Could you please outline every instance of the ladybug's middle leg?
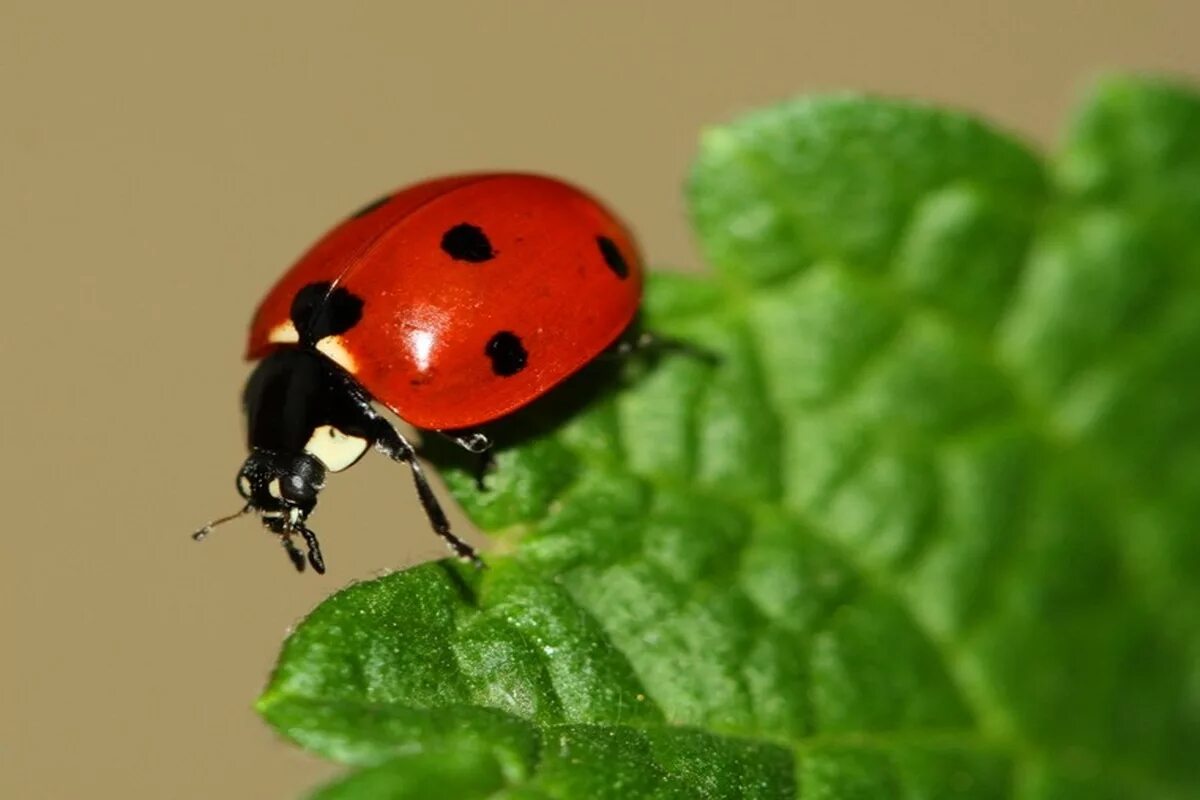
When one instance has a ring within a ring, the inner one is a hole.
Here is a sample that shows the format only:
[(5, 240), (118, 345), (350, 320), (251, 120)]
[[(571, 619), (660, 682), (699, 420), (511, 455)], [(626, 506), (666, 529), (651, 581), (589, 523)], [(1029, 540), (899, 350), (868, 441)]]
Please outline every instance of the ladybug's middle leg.
[(484, 454), (493, 449), (493, 443), (487, 435), (480, 431), (455, 431), (437, 430), (438, 434), (448, 439), (469, 452), (476, 454)]
[(491, 439), (481, 431), (453, 431), (437, 430), (437, 434), (453, 442), (463, 449), (476, 456), (473, 475), (478, 491), (487, 491), (484, 480), (487, 474), (495, 465), (494, 447)]

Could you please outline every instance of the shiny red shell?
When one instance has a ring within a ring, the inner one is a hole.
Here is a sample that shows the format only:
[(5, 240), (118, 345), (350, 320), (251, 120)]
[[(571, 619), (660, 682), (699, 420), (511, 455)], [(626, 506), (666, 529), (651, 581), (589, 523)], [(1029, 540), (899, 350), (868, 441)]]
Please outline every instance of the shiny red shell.
[[(298, 340), (289, 312), (297, 292), (313, 283), (329, 282), (362, 300), (362, 316), (348, 331), (319, 342), (317, 347), (347, 369), (373, 397), (410, 424), (425, 429), (463, 429), (486, 423), (524, 406), (570, 376), (608, 347), (632, 322), (640, 302), (644, 274), (634, 242), (621, 223), (593, 197), (556, 179), (524, 174), (474, 174), (431, 180), (399, 191), (361, 211), (326, 234), (283, 275), (262, 301), (252, 322), (246, 357), (261, 358), (282, 344)], [(444, 244), (448, 233), (461, 225), (483, 232), (490, 258), (455, 258)], [(501, 332), (515, 336), (526, 354), (520, 370), (500, 375), (488, 345)]]

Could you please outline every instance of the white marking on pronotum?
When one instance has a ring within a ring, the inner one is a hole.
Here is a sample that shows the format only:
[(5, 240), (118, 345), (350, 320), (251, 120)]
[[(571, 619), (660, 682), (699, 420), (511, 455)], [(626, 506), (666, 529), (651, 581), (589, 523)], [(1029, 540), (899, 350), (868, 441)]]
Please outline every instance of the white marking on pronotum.
[(331, 472), (339, 472), (354, 464), (368, 449), (368, 441), (363, 438), (348, 435), (330, 425), (323, 425), (316, 428), (305, 447), (305, 451), (316, 458)]
[(268, 335), (268, 341), (274, 343), (295, 343), (299, 342), (299, 335), (293, 323), (289, 320), (272, 329)]
[(355, 374), (357, 367), (357, 362), (345, 347), (340, 336), (328, 336), (316, 342), (316, 349), (340, 366), (350, 374)]

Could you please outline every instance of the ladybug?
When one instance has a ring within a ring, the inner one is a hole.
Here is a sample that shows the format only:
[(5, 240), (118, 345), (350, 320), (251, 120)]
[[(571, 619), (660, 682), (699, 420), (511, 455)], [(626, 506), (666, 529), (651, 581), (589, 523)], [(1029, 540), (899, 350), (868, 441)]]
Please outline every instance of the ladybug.
[(482, 565), (475, 551), (453, 533), (419, 463), (415, 448), (373, 405), (377, 402), (417, 429), (443, 434), (474, 453), (487, 453), (492, 443), (478, 428), (533, 402), (613, 345), (633, 325), (643, 288), (643, 270), (634, 242), (623, 224), (595, 198), (557, 179), (529, 174), (489, 173), (438, 178), (400, 190), (365, 206), (323, 236), (273, 286), (258, 307), (250, 327), (246, 358), (257, 362), (242, 394), (250, 452), (235, 481), (246, 504), (240, 511), (205, 525), (192, 536), (200, 541), (217, 525), (255, 511), (268, 531), (278, 535), (295, 569), (304, 571), (305, 559), (293, 537), (304, 539), (308, 563), (320, 574), (325, 570), (317, 536), (306, 524), (328, 475), (352, 467), (371, 447), (408, 467), (431, 527), (460, 558)]

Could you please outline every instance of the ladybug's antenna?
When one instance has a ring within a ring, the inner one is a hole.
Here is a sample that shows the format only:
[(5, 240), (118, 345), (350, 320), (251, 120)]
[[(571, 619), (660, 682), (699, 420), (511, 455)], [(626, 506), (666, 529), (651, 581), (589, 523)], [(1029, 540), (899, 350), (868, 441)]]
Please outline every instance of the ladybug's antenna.
[(236, 512), (209, 522), (191, 535), (192, 539), (196, 541), (201, 541), (216, 527), (233, 520), (237, 519), (250, 512), (252, 507), (249, 502), (242, 508)]

